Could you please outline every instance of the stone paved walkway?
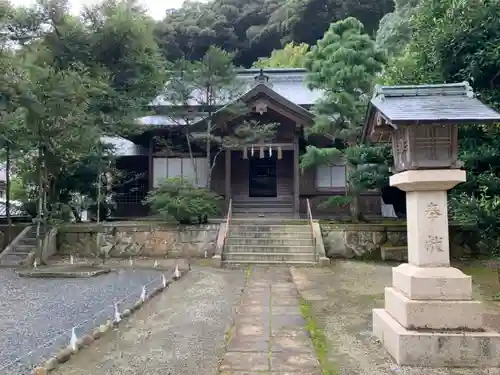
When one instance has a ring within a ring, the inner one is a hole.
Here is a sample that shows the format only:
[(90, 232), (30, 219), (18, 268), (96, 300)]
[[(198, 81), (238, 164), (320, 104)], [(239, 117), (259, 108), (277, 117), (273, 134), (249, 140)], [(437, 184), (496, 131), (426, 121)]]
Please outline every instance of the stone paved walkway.
[(256, 267), (252, 271), (239, 308), (226, 350), (225, 355), (221, 363), (219, 374), (224, 375), (280, 374), (299, 375), (321, 375), (321, 370), (311, 340), (300, 312), (299, 295), (293, 282), (288, 268), (275, 267), (271, 268), (260, 268)]

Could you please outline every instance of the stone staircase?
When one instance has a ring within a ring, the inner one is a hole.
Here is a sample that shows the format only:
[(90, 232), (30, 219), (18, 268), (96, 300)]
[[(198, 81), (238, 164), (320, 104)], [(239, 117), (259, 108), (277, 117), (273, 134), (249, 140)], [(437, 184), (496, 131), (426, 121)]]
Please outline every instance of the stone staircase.
[(232, 207), (232, 216), (235, 218), (254, 217), (266, 217), (289, 218), (293, 217), (293, 197), (284, 196), (286, 197), (260, 198), (254, 198), (234, 199)]
[[(9, 267), (15, 267), (21, 265), (31, 252), (36, 250), (37, 244), (37, 239), (36, 226), (32, 225), (15, 238), (11, 243), (0, 255), (0, 266)], [(43, 226), (40, 233), (43, 238), (48, 231)]]
[(254, 264), (282, 264), (305, 265), (315, 265), (314, 240), (311, 228), (307, 220), (269, 220), (233, 219), (230, 223), (222, 258), (225, 265)]

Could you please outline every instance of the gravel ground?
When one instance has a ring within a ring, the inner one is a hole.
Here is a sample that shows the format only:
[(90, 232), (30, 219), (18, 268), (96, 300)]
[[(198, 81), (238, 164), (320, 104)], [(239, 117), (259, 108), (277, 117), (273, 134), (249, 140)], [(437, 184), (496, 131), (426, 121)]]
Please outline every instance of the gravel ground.
[(91, 347), (82, 351), (59, 369), (53, 375), (86, 375), (90, 374), (109, 375), (175, 375), (217, 375), (219, 360), (224, 353), (226, 329), (232, 320), (234, 309), (240, 301), (246, 274), (245, 270), (233, 270), (193, 267), (192, 271), (161, 294), (149, 302), (121, 326), (98, 341)]
[[(47, 279), (21, 278), (12, 270), (0, 268), (0, 301), (0, 374), (26, 374), (26, 368), (38, 364), (41, 359), (51, 354), (58, 348), (69, 344), (72, 327), (76, 326), (76, 335), (81, 335), (100, 323), (113, 317), (113, 302), (123, 300), (122, 305), (127, 307), (137, 300), (140, 296), (143, 285), (151, 283), (151, 288), (161, 284), (161, 273), (151, 270), (121, 270), (92, 278), (74, 279)], [(9, 364), (22, 356), (22, 359), (13, 364)]]
[[(293, 279), (303, 298), (311, 304), (315, 317), (323, 329), (329, 344), (328, 356), (333, 365), (338, 369), (338, 375), (500, 375), (500, 369), (475, 369), (425, 368), (402, 366), (397, 366), (382, 346), (372, 335), (372, 309), (384, 306), (384, 287), (391, 284), (391, 266), (386, 264), (349, 261), (336, 261), (330, 268), (292, 268)], [(476, 295), (480, 295), (481, 291), (478, 285), (474, 285)], [(489, 311), (494, 308), (490, 302)], [(496, 305), (497, 313), (500, 306)]]

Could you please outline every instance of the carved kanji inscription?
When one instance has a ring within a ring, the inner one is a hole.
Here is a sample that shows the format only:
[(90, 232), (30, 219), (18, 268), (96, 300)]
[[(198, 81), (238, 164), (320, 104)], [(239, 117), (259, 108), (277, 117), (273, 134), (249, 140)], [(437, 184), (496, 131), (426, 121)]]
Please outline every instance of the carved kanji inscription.
[(440, 210), (438, 205), (432, 202), (430, 202), (427, 207), (425, 211), (426, 215), (429, 219), (435, 219), (441, 216), (442, 214)]
[(443, 241), (443, 237), (439, 236), (429, 235), (426, 241), (425, 242), (425, 249), (430, 253), (438, 252), (442, 252), (444, 251), (442, 247)]

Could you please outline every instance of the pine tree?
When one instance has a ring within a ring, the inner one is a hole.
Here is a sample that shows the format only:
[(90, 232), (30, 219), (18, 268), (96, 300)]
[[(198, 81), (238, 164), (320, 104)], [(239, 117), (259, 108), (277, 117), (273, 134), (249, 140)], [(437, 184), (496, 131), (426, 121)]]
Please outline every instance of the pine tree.
[[(346, 163), (348, 183), (348, 198), (342, 201), (349, 201), (352, 219), (359, 219), (359, 191), (361, 187), (355, 183), (355, 177), (358, 173), (358, 165), (365, 164), (368, 155), (369, 162), (374, 162), (375, 156), (384, 152), (379, 148), (372, 150), (358, 145), (364, 122), (366, 106), (370, 97), (376, 75), (380, 72), (385, 61), (385, 55), (376, 49), (374, 41), (363, 30), (363, 25), (356, 19), (351, 17), (331, 24), (329, 29), (307, 55), (306, 67), (309, 71), (309, 87), (324, 91), (323, 97), (313, 106), (316, 117), (314, 125), (307, 130), (306, 136), (320, 135), (330, 140), (330, 146), (325, 149), (307, 145), (306, 152), (301, 158), (301, 168), (304, 169), (320, 165)], [(338, 198), (332, 197), (328, 203), (338, 203)]]

